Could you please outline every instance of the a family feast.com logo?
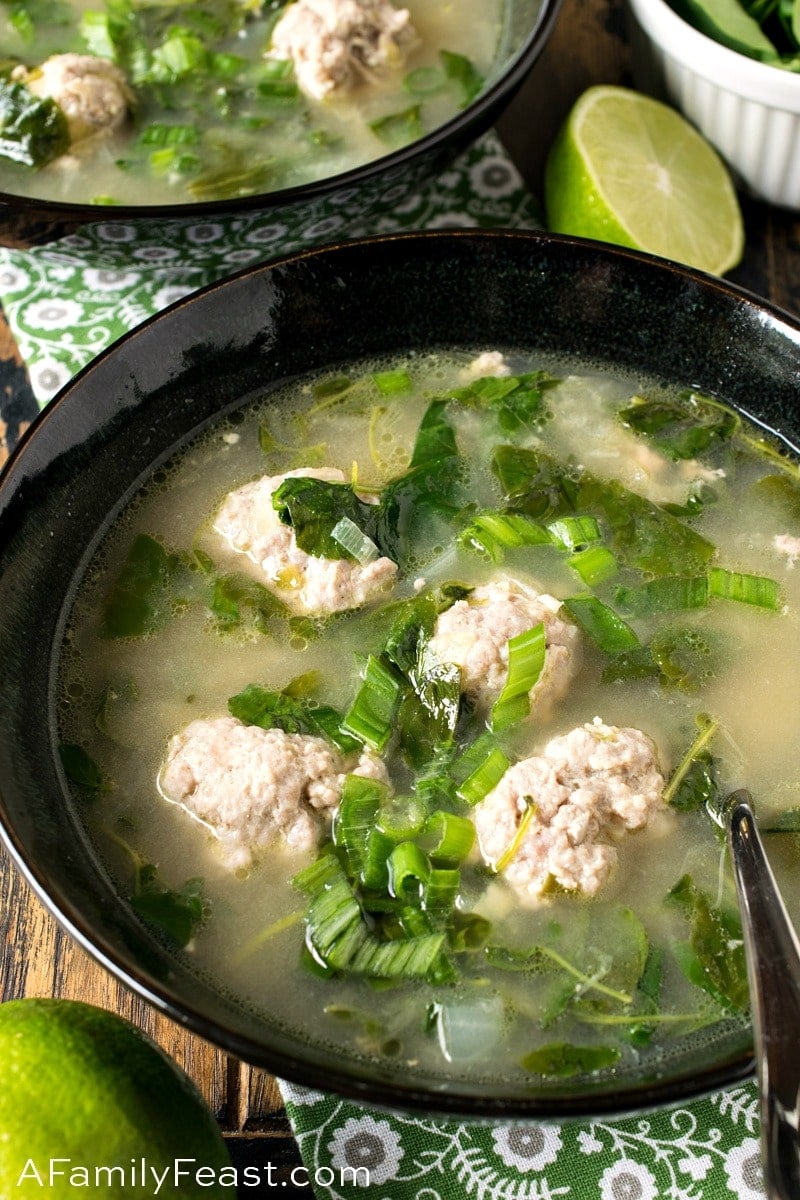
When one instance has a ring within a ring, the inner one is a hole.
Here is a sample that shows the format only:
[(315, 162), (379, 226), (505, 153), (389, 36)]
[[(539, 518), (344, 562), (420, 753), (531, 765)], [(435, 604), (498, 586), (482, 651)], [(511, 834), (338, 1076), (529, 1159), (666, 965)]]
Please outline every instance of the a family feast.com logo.
[(27, 1159), (17, 1179), (17, 1187), (25, 1186), (29, 1195), (31, 1187), (39, 1187), (45, 1191), (57, 1187), (63, 1191), (64, 1185), (77, 1189), (128, 1189), (140, 1195), (165, 1196), (185, 1185), (192, 1184), (199, 1188), (230, 1188), (233, 1197), (237, 1188), (252, 1187), (304, 1187), (311, 1184), (326, 1187), (345, 1184), (366, 1188), (370, 1187), (370, 1171), (365, 1167), (345, 1167), (337, 1171), (327, 1167), (317, 1167), (312, 1174), (303, 1166), (294, 1167), (281, 1177), (276, 1164), (214, 1167), (200, 1164), (194, 1158), (180, 1158), (165, 1166), (149, 1164), (146, 1158), (133, 1159), (126, 1165), (90, 1165), (62, 1157), (43, 1160)]

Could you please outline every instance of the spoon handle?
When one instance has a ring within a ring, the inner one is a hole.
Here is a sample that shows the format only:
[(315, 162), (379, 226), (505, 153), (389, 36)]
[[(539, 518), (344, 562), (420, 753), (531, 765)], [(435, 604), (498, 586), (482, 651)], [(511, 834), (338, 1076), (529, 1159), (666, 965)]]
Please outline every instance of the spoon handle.
[(730, 797), (726, 806), (728, 840), (743, 924), (761, 1100), (762, 1140), (765, 1191), (769, 1200), (798, 1200), (800, 1189), (800, 944), (782, 900), (755, 823), (748, 792), (739, 790)]

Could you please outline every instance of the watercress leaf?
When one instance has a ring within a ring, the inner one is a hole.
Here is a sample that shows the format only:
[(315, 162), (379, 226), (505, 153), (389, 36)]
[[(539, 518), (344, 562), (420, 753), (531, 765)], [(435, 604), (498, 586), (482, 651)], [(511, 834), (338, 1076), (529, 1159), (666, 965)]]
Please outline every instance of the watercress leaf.
[(768, 818), (760, 823), (763, 833), (800, 833), (800, 807), (795, 807), (784, 811)]
[(520, 1066), (526, 1071), (543, 1075), (565, 1077), (582, 1074), (587, 1074), (615, 1065), (622, 1053), (614, 1047), (593, 1044), (583, 1045), (562, 1042), (548, 1044), (526, 1054), (520, 1061)]
[(464, 55), (442, 49), (439, 53), (440, 60), (448, 79), (458, 85), (462, 93), (462, 107), (467, 106), (480, 92), (484, 83), (484, 78), (477, 70), (472, 62)]
[(231, 573), (217, 577), (214, 581), (208, 608), (223, 629), (232, 629), (248, 624), (263, 633), (268, 631), (270, 617), (286, 615), (286, 606), (261, 583), (241, 573)]
[(719, 789), (717, 777), (716, 760), (708, 751), (702, 751), (694, 759), (670, 797), (670, 805), (678, 811), (694, 811), (709, 806), (713, 807), (718, 803)]
[(577, 506), (582, 511), (593, 512), (604, 521), (610, 533), (611, 549), (624, 564), (656, 576), (700, 574), (714, 553), (713, 544), (682, 522), (647, 499), (632, 492), (616, 481), (602, 481), (583, 474), (577, 492)]
[(186, 946), (204, 920), (205, 912), (202, 880), (197, 878), (188, 880), (179, 891), (159, 888), (155, 877), (151, 876), (144, 888), (131, 897), (130, 902), (135, 912), (146, 922), (155, 927), (180, 946)]
[(694, 691), (709, 679), (714, 671), (714, 652), (710, 640), (697, 630), (689, 628), (665, 628), (657, 631), (650, 644), (651, 654), (660, 674), (662, 685), (670, 687), (677, 687), (685, 691)]
[(690, 924), (690, 938), (688, 944), (678, 944), (675, 949), (680, 965), (689, 979), (717, 1000), (724, 1008), (744, 1011), (748, 1007), (749, 997), (741, 925), (738, 914), (713, 905), (708, 898), (693, 882), (690, 876), (684, 876), (669, 893), (667, 901), (681, 909)]
[(505, 503), (509, 510), (541, 520), (576, 511), (577, 479), (552, 457), (543, 452), (509, 445), (500, 445), (495, 449), (492, 460), (492, 469), (504, 493)]
[(601, 676), (601, 682), (605, 684), (618, 681), (652, 677), (660, 675), (660, 667), (653, 657), (652, 650), (649, 645), (638, 645), (613, 654), (603, 669)]
[(415, 104), (402, 110), (388, 114), (368, 122), (368, 127), (378, 138), (389, 146), (395, 148), (403, 146), (422, 137), (424, 132), (421, 104)]
[(0, 79), (0, 157), (29, 167), (40, 168), (67, 151), (70, 140), (66, 117), (63, 111), (51, 97), (38, 98), (24, 83)]
[(103, 773), (96, 761), (92, 758), (84, 748), (77, 744), (66, 743), (59, 746), (59, 756), (67, 779), (77, 787), (86, 792), (93, 793), (107, 790), (108, 786)]
[(170, 576), (172, 563), (170, 555), (160, 542), (146, 534), (140, 534), (135, 538), (124, 563), (105, 600), (103, 608), (103, 630), (106, 635), (114, 638), (142, 636), (160, 627), (171, 614)]
[(377, 506), (368, 504), (360, 499), (349, 484), (336, 483), (303, 476), (286, 478), (273, 494), (273, 505), (282, 523), (292, 526), (298, 546), (312, 556), (337, 559), (353, 557), (331, 533), (342, 518), (348, 518), (372, 540), (380, 545), (376, 530), (377, 518)]
[(700, 456), (715, 443), (728, 440), (736, 431), (741, 423), (738, 415), (707, 397), (694, 392), (685, 392), (676, 400), (650, 400), (637, 396), (617, 414), (622, 422), (637, 433), (645, 436), (669, 457), (679, 460), (692, 459)]

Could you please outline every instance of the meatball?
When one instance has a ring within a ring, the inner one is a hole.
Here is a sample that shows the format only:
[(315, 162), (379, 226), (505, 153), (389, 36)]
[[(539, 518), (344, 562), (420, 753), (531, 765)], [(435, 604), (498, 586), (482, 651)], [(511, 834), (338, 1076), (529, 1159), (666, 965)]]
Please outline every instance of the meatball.
[(511, 579), (498, 579), (475, 588), (468, 599), (458, 601), (439, 616), (430, 643), (430, 650), (440, 662), (458, 664), (462, 674), (462, 689), (483, 707), (487, 707), (497, 699), (506, 681), (508, 669), (508, 641), (543, 621), (545, 629), (546, 651), (544, 668), (530, 695), (531, 710), (542, 716), (566, 691), (579, 665), (579, 632), (576, 626), (558, 616), (561, 602), (550, 596), (525, 587)]
[(484, 351), (461, 370), (460, 375), (461, 381), (467, 384), (486, 377), (506, 377), (511, 374), (511, 370), (502, 351)]
[(271, 51), (276, 57), (292, 60), (299, 87), (312, 98), (321, 99), (338, 89), (348, 90), (365, 78), (387, 68), (399, 68), (405, 60), (408, 48), (418, 39), (407, 9), (397, 9), (387, 0), (297, 0), (289, 5), (273, 31)]
[(281, 840), (292, 850), (308, 851), (316, 845), (328, 819), (339, 802), (345, 775), (351, 773), (386, 781), (383, 761), (366, 749), (358, 756), (343, 756), (322, 738), (247, 725), (229, 716), (194, 721), (170, 740), (157, 783), (164, 798), (183, 807), (193, 817), (208, 827), (222, 843), (227, 865), (232, 869), (248, 868), (265, 848)]
[(112, 62), (95, 56), (72, 53), (53, 55), (37, 68), (25, 74), (22, 78), (32, 92), (40, 97), (50, 97), (58, 104), (66, 116), (70, 140), (74, 144), (99, 133), (114, 131), (124, 123), (130, 107), (131, 98), (124, 74)]
[[(495, 869), (500, 862), (503, 876), (527, 902), (536, 902), (554, 880), (561, 888), (591, 896), (604, 885), (618, 858), (615, 843), (624, 833), (644, 828), (656, 814), (666, 812), (663, 795), (665, 781), (658, 764), (656, 748), (650, 737), (638, 729), (612, 727), (597, 719), (549, 741), (540, 755), (511, 765), (497, 786), (475, 809), (475, 821), (482, 857)], [(527, 823), (520, 836), (522, 817)], [(501, 862), (508, 853), (511, 861)]]
[(344, 482), (344, 475), (337, 469), (314, 469), (306, 468), (271, 477), (263, 477), (228, 494), (216, 515), (214, 528), (228, 543), (233, 550), (247, 554), (266, 576), (266, 584), (293, 612), (315, 614), (331, 613), (359, 607), (391, 587), (397, 573), (397, 564), (387, 557), (381, 557), (363, 566), (351, 559), (331, 559), (310, 555), (298, 547), (292, 528), (280, 521), (272, 502), (273, 494), (284, 480), (291, 477), (307, 477), (333, 482)]

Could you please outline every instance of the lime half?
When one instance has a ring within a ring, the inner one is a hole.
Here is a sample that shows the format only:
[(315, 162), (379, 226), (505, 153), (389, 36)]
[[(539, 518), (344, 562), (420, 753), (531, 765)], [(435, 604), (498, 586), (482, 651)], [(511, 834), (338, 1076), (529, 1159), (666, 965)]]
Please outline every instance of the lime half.
[(597, 85), (585, 91), (572, 108), (549, 153), (545, 173), (545, 204), (549, 229), (632, 247), (722, 276), (740, 262), (744, 241), (743, 221), (731, 177), (716, 151), (680, 114), (664, 104), (626, 88)]

